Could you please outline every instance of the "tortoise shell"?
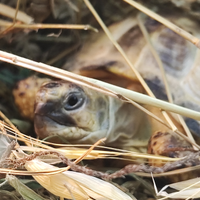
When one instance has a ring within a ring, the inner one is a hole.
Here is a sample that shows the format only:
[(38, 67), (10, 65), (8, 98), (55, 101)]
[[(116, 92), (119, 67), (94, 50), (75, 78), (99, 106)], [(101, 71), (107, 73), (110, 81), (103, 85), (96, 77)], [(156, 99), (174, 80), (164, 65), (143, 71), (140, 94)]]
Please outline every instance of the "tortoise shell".
[[(200, 52), (195, 46), (163, 25), (154, 20), (147, 18), (144, 24), (149, 34), (151, 41), (161, 60), (166, 74), (167, 79), (174, 103), (200, 112), (200, 96), (199, 92), (200, 88), (200, 66)], [(118, 41), (121, 46), (130, 60), (149, 86), (157, 98), (164, 100), (167, 100), (166, 92), (161, 72), (159, 67), (146, 41), (145, 40), (139, 27), (136, 18), (128, 18), (109, 27), (114, 39)], [(99, 70), (103, 69), (116, 74), (122, 77), (135, 81), (137, 78), (124, 59), (102, 31), (100, 33), (92, 35), (88, 41), (86, 41), (78, 53), (69, 58), (64, 66), (65, 69), (85, 75), (91, 70)], [(180, 27), (198, 37), (199, 35), (199, 28), (198, 23), (188, 18), (184, 18), (179, 16), (175, 16), (168, 19)], [(199, 122), (188, 118), (184, 119), (192, 132), (198, 135), (200, 134), (200, 129)], [(99, 72), (93, 74), (94, 77), (98, 77)], [(120, 77), (116, 83), (116, 84), (120, 85)]]

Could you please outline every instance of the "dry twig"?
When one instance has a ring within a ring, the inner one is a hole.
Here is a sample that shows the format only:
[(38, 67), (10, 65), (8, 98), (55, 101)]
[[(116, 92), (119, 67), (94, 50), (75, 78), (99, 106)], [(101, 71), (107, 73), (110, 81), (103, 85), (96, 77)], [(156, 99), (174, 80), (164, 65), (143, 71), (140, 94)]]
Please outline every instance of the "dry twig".
[(200, 42), (199, 38), (197, 38), (191, 34), (177, 26), (166, 19), (157, 14), (149, 9), (140, 4), (135, 1), (131, 0), (122, 0), (128, 3), (142, 12), (146, 14), (152, 18), (158, 21), (163, 24), (167, 27), (169, 28), (184, 38), (192, 43), (197, 47), (200, 48)]

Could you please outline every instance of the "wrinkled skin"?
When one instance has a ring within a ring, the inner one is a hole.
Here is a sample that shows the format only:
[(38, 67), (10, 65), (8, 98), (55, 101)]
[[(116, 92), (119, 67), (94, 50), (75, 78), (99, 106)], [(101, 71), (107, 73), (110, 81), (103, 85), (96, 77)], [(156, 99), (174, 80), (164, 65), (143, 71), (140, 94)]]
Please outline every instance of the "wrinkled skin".
[(139, 109), (128, 103), (121, 102), (120, 100), (108, 96), (87, 88), (83, 88), (72, 83), (61, 81), (52, 81), (42, 86), (39, 91), (36, 98), (35, 113), (35, 129), (37, 134), (42, 138), (52, 135), (58, 135), (63, 137), (71, 143), (83, 143), (92, 144), (102, 138), (107, 138), (105, 145), (119, 148), (130, 149), (130, 147), (139, 147), (146, 146), (150, 137), (151, 131), (150, 125), (146, 115), (141, 111)]

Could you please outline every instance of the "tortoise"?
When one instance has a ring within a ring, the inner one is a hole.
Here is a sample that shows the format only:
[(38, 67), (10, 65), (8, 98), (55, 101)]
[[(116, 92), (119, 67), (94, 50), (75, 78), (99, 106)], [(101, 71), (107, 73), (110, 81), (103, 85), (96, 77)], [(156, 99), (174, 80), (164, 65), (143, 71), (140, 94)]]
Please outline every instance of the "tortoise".
[[(35, 129), (37, 134), (42, 138), (51, 135), (57, 135), (64, 136), (71, 143), (93, 143), (103, 137), (107, 138), (105, 145), (127, 149), (146, 147), (150, 138), (152, 133), (156, 131), (170, 131), (153, 120), (137, 108), (129, 104), (89, 89), (78, 86), (72, 83), (61, 81), (53, 81), (43, 85), (39, 90), (37, 94), (35, 108)], [(154, 20), (148, 18), (144, 23), (149, 33), (151, 40), (163, 63), (169, 83), (174, 102), (178, 104), (195, 110), (200, 111), (200, 97), (198, 93), (200, 86), (198, 79), (200, 75), (199, 62), (199, 51), (190, 43), (169, 29)], [(84, 75), (86, 75), (136, 90), (143, 91), (142, 87), (139, 84), (136, 77), (118, 52), (111, 43), (103, 32), (91, 36), (89, 41), (85, 42), (83, 46), (78, 53), (68, 59), (63, 68), (70, 71)], [(127, 55), (155, 94), (157, 98), (167, 100), (161, 73), (155, 60), (148, 48), (148, 46), (138, 26), (136, 18), (128, 18), (123, 21), (110, 26), (109, 28), (113, 36), (119, 43), (125, 51)], [(187, 30), (198, 36), (198, 24), (186, 18), (174, 18), (170, 17), (170, 20)], [(185, 121), (193, 133), (199, 135), (200, 131), (198, 121), (186, 118)], [(183, 131), (175, 119), (176, 124)], [(180, 146), (182, 146), (182, 140), (180, 140)], [(188, 142), (186, 146), (192, 146)], [(112, 77), (115, 73), (115, 78)]]

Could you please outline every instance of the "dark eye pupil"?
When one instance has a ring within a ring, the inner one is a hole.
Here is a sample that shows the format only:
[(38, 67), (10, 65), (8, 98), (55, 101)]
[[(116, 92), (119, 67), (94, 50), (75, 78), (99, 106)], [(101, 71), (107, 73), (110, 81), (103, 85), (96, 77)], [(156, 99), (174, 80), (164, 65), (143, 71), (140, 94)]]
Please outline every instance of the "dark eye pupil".
[(75, 110), (79, 108), (84, 104), (85, 100), (85, 99), (82, 93), (78, 92), (74, 92), (74, 93), (69, 94), (65, 100), (64, 102), (64, 106), (65, 110), (66, 110), (70, 111)]
[(68, 99), (68, 104), (69, 106), (73, 106), (77, 104), (78, 102), (78, 98), (74, 95), (72, 96)]

